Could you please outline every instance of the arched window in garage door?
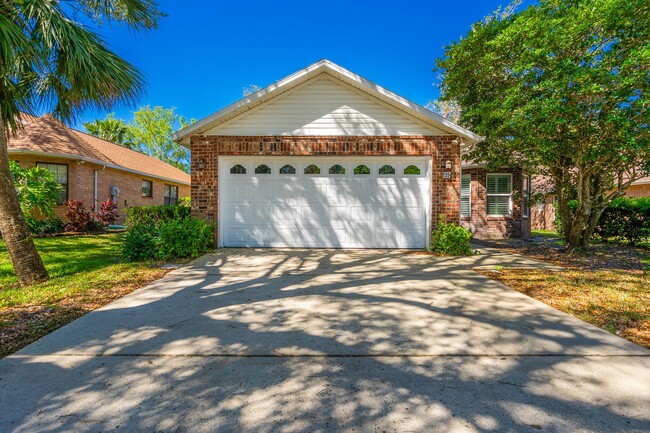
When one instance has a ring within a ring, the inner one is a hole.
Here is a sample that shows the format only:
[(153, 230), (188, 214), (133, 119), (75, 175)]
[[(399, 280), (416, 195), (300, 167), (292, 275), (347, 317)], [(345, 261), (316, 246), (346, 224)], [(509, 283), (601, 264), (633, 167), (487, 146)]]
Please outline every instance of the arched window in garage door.
[(239, 164), (237, 164), (232, 167), (231, 166), (230, 173), (233, 174), (246, 174), (246, 169), (243, 165)]
[(412, 164), (404, 168), (404, 174), (407, 175), (419, 175), (422, 173), (421, 172), (420, 168), (415, 165)]
[(268, 165), (264, 164), (261, 164), (255, 168), (255, 174), (271, 174), (271, 169)]
[(321, 172), (319, 167), (313, 164), (311, 164), (304, 168), (304, 174), (309, 175), (320, 174), (320, 172)]
[(280, 174), (296, 174), (296, 168), (291, 165), (287, 164), (287, 165), (282, 166), (279, 171)]
[(370, 170), (368, 166), (361, 164), (363, 165), (358, 165), (354, 170), (354, 174), (357, 175), (368, 175), (370, 174)]

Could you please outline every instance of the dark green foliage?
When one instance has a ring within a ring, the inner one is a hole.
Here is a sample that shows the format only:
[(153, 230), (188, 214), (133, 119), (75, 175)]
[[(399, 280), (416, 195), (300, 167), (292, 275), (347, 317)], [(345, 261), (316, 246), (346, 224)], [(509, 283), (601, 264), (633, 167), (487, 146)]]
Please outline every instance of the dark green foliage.
[(444, 215), (440, 215), (437, 227), (432, 234), (432, 242), (430, 251), (440, 254), (456, 256), (463, 255), (471, 255), (472, 253), (470, 242), (471, 234), (467, 229), (453, 223), (447, 223)]
[[(445, 48), (444, 56), (437, 60), (437, 71), (442, 74), (441, 99), (460, 106), (460, 124), (487, 138), (474, 146), (466, 159), (487, 163), (490, 169), (501, 167), (521, 167), (530, 173), (548, 176), (552, 181), (558, 201), (558, 212), (562, 217), (562, 233), (569, 251), (587, 246), (600, 216), (611, 200), (621, 196), (629, 183), (648, 174), (650, 147), (647, 121), (650, 104), (650, 8), (647, 0), (540, 0), (515, 13), (513, 7), (498, 11), (472, 27), (465, 36)], [(569, 209), (567, 201), (578, 198), (578, 206), (574, 212)]]
[(9, 161), (10, 172), (13, 179), (21, 209), (26, 216), (31, 215), (34, 211), (48, 217), (53, 214), (53, 208), (59, 198), (60, 185), (54, 181), (52, 173), (48, 170), (40, 167), (24, 168), (14, 161)]
[(214, 226), (191, 216), (190, 208), (185, 206), (145, 206), (129, 208), (126, 223), (127, 229), (123, 251), (125, 258), (130, 261), (144, 260), (152, 258), (166, 260), (174, 258), (196, 257), (211, 250), (214, 243)]
[(650, 197), (644, 197), (642, 198), (619, 198), (612, 201), (605, 210), (601, 216), (595, 230), (595, 234), (604, 239), (614, 238), (618, 240), (625, 240), (632, 245), (645, 238), (650, 238)]
[(46, 219), (40, 220), (31, 216), (26, 216), (26, 220), (30, 233), (35, 236), (43, 236), (52, 234), (61, 233), (65, 230), (66, 223), (62, 219), (57, 216), (53, 216)]
[(155, 257), (159, 259), (166, 260), (174, 258), (192, 257), (197, 257), (213, 248), (214, 240), (214, 228), (203, 221), (196, 218), (189, 218), (184, 220), (170, 221), (161, 224), (155, 238)]
[(161, 205), (159, 206), (146, 206), (132, 207), (128, 209), (126, 223), (127, 227), (139, 225), (152, 226), (156, 226), (163, 222), (187, 219), (191, 217), (191, 209), (186, 206), (169, 206)]
[(155, 242), (154, 231), (144, 226), (140, 225), (141, 226), (130, 226), (126, 233), (123, 248), (123, 255), (127, 261), (139, 261), (152, 259), (156, 250)]

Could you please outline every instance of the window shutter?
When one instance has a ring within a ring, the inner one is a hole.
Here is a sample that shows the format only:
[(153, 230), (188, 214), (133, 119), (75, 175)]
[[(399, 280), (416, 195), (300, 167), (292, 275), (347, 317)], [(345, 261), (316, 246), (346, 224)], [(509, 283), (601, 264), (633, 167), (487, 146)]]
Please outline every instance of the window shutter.
[(461, 175), (461, 189), (460, 210), (461, 216), (470, 217), (471, 189), (471, 175)]
[(496, 176), (487, 176), (487, 192), (488, 194), (492, 194), (496, 193)]

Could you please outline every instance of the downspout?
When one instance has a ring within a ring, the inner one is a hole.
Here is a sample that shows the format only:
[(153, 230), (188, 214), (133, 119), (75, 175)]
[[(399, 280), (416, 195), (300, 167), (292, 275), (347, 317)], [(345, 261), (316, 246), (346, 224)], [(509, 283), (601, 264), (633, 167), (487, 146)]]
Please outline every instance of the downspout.
[(93, 207), (95, 207), (97, 202), (98, 202), (98, 173), (99, 171), (103, 171), (106, 167), (106, 165), (102, 165), (102, 168), (98, 169), (95, 169), (93, 173), (93, 192), (94, 196)]

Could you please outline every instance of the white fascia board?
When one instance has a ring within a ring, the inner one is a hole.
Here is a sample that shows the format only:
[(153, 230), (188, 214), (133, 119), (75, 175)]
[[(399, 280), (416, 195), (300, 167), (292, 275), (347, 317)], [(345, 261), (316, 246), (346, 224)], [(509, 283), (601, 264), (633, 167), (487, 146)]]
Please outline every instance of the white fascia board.
[(174, 133), (171, 137), (176, 141), (185, 145), (189, 144), (189, 139), (192, 135), (202, 132), (211, 127), (214, 122), (244, 108), (249, 109), (262, 103), (322, 72), (326, 72), (334, 77), (346, 82), (395, 107), (400, 108), (407, 113), (426, 122), (439, 129), (443, 129), (452, 134), (457, 134), (466, 139), (470, 144), (482, 141), (484, 138), (446, 119), (439, 115), (392, 92), (328, 60), (324, 59), (317, 62), (268, 86), (261, 90), (226, 107), (201, 120)]
[(128, 168), (92, 158), (85, 157), (80, 155), (76, 155), (59, 153), (42, 152), (22, 149), (9, 149), (8, 153), (12, 155), (21, 155), (40, 156), (67, 159), (77, 161), (81, 161), (104, 166), (109, 168), (153, 178), (174, 183), (191, 186), (191, 183), (178, 180)]

